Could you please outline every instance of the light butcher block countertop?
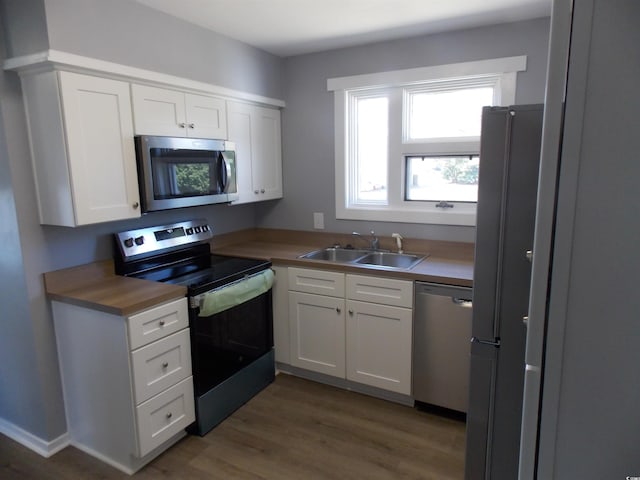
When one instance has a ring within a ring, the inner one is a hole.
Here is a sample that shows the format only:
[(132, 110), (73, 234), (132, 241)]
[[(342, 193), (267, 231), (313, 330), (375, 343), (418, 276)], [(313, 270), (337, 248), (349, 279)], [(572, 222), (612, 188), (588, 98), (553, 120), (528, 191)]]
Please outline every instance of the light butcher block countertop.
[[(415, 239), (404, 239), (403, 244), (405, 253), (414, 253), (428, 256), (411, 270), (383, 270), (370, 267), (326, 261), (301, 259), (299, 256), (314, 250), (338, 244), (343, 246), (350, 245), (356, 248), (367, 247), (363, 240), (348, 234), (261, 229), (257, 229), (250, 234), (248, 230), (245, 237), (234, 234), (216, 236), (212, 240), (212, 252), (224, 255), (270, 259), (274, 265), (316, 268), (352, 273), (383, 276), (402, 279), (423, 281), (462, 286), (472, 286), (473, 274), (473, 244)], [(380, 248), (392, 251), (397, 251), (395, 239), (380, 237)]]
[[(264, 229), (254, 229), (214, 236), (211, 242), (213, 254), (269, 259), (274, 265), (316, 268), (353, 273), (464, 286), (472, 286), (473, 270), (473, 244), (413, 239), (404, 239), (404, 252), (428, 255), (425, 259), (409, 271), (382, 270), (369, 267), (297, 258), (307, 252), (339, 243), (344, 246), (351, 242), (356, 249), (367, 245), (354, 243), (363, 241), (346, 234), (341, 234)], [(115, 275), (113, 261), (107, 260), (51, 272), (44, 274), (45, 289), (50, 299), (78, 305), (122, 316), (127, 316), (139, 311), (185, 296), (186, 287), (125, 277)], [(380, 237), (381, 248), (396, 251), (395, 240)]]
[(186, 296), (186, 287), (145, 280), (136, 279), (115, 275), (113, 261), (108, 260), (50, 272), (44, 274), (45, 289), (50, 299), (86, 307), (121, 316), (127, 316), (142, 310), (173, 300)]

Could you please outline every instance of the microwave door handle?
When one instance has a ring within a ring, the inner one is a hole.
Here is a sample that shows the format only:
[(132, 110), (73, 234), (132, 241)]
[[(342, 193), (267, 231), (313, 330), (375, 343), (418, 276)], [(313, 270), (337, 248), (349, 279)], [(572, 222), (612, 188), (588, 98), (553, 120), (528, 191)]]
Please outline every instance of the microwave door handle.
[(220, 163), (220, 185), (222, 189), (222, 192), (226, 192), (227, 188), (228, 178), (230, 169), (227, 163), (224, 158), (224, 156), (221, 151), (219, 155)]

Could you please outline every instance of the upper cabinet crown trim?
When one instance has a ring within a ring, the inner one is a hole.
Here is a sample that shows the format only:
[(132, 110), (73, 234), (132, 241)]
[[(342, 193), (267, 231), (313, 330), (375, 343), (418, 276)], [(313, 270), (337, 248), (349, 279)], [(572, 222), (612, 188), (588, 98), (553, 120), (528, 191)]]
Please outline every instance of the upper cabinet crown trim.
[(72, 71), (79, 73), (96, 73), (102, 76), (133, 82), (141, 82), (153, 85), (188, 90), (198, 93), (206, 93), (269, 106), (273, 106), (281, 108), (285, 106), (285, 102), (281, 100), (231, 89), (215, 85), (157, 72), (115, 63), (55, 50), (47, 50), (42, 52), (6, 59), (3, 65), (4, 70), (18, 71), (18, 73), (47, 68), (54, 68)]

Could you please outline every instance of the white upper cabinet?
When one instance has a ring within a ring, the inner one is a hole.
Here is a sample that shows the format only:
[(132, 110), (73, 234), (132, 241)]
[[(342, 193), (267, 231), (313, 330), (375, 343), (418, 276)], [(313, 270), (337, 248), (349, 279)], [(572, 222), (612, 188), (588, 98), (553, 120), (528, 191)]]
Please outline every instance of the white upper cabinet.
[(237, 204), (283, 198), (282, 172), (281, 135), (281, 122), (279, 109), (262, 107), (239, 102), (227, 101), (228, 138), (236, 144), (237, 177), (238, 181), (238, 200), (232, 203)]
[(35, 179), (41, 224), (75, 226), (140, 217), (140, 212), (129, 86), (127, 82), (62, 71), (48, 71), (22, 75), (22, 83), (28, 120)]
[(180, 91), (135, 84), (131, 84), (132, 93), (135, 133), (141, 135), (151, 135), (200, 138), (226, 139), (227, 135), (226, 120), (226, 107), (225, 100), (216, 97), (186, 93)]

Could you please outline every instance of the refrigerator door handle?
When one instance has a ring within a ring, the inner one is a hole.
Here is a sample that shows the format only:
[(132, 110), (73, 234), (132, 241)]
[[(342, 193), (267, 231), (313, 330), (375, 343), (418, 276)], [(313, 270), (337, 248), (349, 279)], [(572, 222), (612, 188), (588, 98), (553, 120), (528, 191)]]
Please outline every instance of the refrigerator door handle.
[(478, 339), (480, 338), (473, 336), (470, 340), (471, 343), (476, 343), (484, 345), (488, 345), (496, 347), (500, 347), (501, 341), (500, 343), (500, 338), (498, 337), (493, 340), (486, 340)]

